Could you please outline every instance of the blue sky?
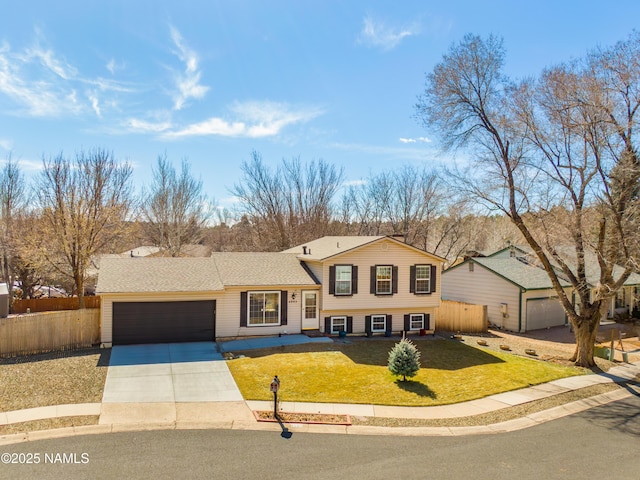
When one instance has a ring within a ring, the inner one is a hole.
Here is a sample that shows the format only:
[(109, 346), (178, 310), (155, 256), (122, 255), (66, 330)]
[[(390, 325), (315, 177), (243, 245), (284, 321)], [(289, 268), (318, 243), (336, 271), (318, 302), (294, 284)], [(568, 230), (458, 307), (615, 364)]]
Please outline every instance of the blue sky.
[(165, 153), (177, 167), (183, 157), (190, 161), (193, 173), (202, 179), (207, 193), (225, 207), (234, 204), (227, 189), (240, 180), (240, 165), (257, 149), (270, 166), (297, 155), (305, 162), (320, 158), (345, 168), (345, 183), (353, 183), (398, 164), (434, 165), (448, 160), (440, 153), (436, 139), (413, 119), (413, 106), (424, 85), (424, 78), (453, 42), (459, 41), (465, 33), (502, 35), (507, 51), (507, 72), (516, 78), (536, 74), (544, 67), (579, 56), (598, 45), (607, 46), (626, 37), (635, 28), (640, 12), (638, 0), (588, 1), (372, 1), (209, 1), (171, 0), (38, 1), (2, 2), (0, 18), (0, 161), (12, 154), (28, 176), (37, 174), (42, 158), (97, 147), (111, 149), (117, 158), (131, 162), (137, 187), (147, 184), (158, 155)]

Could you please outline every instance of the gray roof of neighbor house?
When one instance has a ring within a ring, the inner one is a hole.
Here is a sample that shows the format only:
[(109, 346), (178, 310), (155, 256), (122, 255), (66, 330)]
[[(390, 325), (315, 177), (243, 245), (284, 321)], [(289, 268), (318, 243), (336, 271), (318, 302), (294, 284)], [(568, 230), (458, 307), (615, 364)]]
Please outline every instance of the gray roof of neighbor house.
[[(600, 279), (600, 266), (595, 252), (587, 249), (584, 253), (586, 272), (586, 279), (589, 285), (593, 287), (599, 283)], [(540, 263), (533, 251), (529, 246), (518, 246), (514, 245), (499, 250), (491, 254), (488, 258), (492, 258), (496, 255), (512, 247), (516, 252), (516, 257), (526, 257), (531, 263), (538, 264)], [(577, 263), (575, 249), (569, 246), (557, 246), (555, 248), (567, 264), (571, 270), (575, 272)], [(640, 275), (632, 272), (624, 283), (625, 286), (629, 286), (640, 285)], [(614, 265), (612, 271), (614, 280), (619, 278), (625, 270), (621, 265)], [(564, 275), (558, 264), (552, 258), (551, 260), (559, 274)]]
[(100, 293), (113, 293), (172, 292), (213, 291), (223, 291), (223, 284), (213, 258), (168, 258), (164, 257), (152, 258), (123, 258), (103, 257), (100, 263), (100, 269), (96, 291)]
[[(527, 290), (553, 288), (551, 281), (545, 270), (539, 267), (526, 262), (521, 259), (513, 257), (509, 258), (476, 257), (467, 261), (471, 261), (481, 265), (489, 270)], [(560, 279), (563, 286), (570, 286), (569, 282)]]
[(298, 259), (296, 254), (285, 254), (278, 252), (214, 252), (211, 257), (216, 263), (222, 281), (225, 286), (258, 286), (281, 285), (294, 285), (309, 286), (319, 284), (303, 263)]

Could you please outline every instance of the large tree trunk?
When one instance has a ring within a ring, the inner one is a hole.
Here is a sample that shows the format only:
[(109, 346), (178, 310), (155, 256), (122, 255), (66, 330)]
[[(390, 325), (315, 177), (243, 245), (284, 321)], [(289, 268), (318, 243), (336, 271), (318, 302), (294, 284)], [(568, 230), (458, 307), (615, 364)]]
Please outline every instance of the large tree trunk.
[(576, 366), (590, 368), (595, 366), (594, 355), (594, 349), (596, 337), (602, 313), (601, 314), (600, 309), (596, 309), (594, 313), (589, 317), (585, 318), (581, 317), (573, 324), (573, 328), (576, 341), (576, 349), (570, 361), (574, 361)]

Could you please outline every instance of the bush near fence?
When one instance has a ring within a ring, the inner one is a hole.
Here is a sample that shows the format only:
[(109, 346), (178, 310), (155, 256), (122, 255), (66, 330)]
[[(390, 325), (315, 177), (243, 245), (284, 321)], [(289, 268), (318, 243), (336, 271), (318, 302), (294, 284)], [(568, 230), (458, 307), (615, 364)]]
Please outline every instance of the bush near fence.
[[(79, 301), (78, 297), (58, 297), (54, 298), (24, 299), (17, 299), (13, 301), (11, 311), (15, 314), (26, 313), (28, 308), (31, 313), (52, 311), (75, 310), (79, 310)], [(100, 308), (100, 296), (85, 296), (85, 308), (91, 309), (94, 308)]]
[(454, 332), (458, 331), (468, 333), (484, 333), (488, 331), (488, 323), (487, 306), (471, 304), (448, 300), (442, 300), (436, 315), (436, 330)]
[(5, 318), (0, 318), (0, 357), (7, 357), (19, 355), (28, 355), (63, 350), (68, 350), (89, 347), (100, 343), (100, 309), (89, 309), (35, 313), (20, 315), (15, 315)]

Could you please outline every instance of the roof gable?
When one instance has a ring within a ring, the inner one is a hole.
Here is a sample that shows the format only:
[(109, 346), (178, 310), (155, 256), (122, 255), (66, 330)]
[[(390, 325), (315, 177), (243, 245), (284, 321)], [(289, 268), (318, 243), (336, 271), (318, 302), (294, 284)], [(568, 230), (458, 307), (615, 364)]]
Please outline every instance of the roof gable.
[(443, 258), (410, 245), (396, 239), (390, 236), (327, 236), (293, 247), (280, 253), (295, 253), (300, 260), (321, 261), (340, 256), (364, 247), (384, 240), (392, 242), (397, 245), (414, 251), (421, 254), (429, 257), (439, 262), (445, 262)]

